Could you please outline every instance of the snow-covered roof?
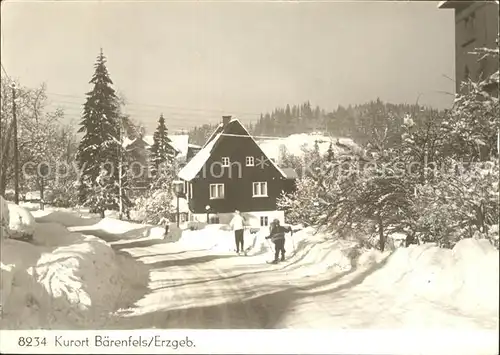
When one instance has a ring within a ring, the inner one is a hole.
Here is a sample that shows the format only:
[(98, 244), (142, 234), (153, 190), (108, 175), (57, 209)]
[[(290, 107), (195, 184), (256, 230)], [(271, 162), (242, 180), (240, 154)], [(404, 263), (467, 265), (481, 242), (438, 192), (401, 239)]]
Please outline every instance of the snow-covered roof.
[(123, 140), (122, 146), (125, 148), (129, 146), (134, 142), (135, 142), (136, 139), (134, 139), (132, 140), (126, 137)]
[[(168, 135), (169, 140), (170, 139), (172, 147), (179, 152), (180, 156), (187, 156), (188, 147), (189, 135), (185, 135)], [(141, 138), (148, 146), (152, 146), (154, 142), (153, 135), (146, 135)], [(127, 147), (134, 143), (137, 139), (132, 140), (125, 138), (123, 142), (123, 147)]]
[(185, 134), (187, 135), (168, 135), (168, 137), (172, 142), (172, 146), (179, 152), (181, 156), (186, 156), (187, 154), (188, 148), (189, 142), (188, 144), (189, 139), (189, 135)]
[(186, 181), (191, 181), (198, 173), (202, 169), (204, 165), (210, 157), (212, 150), (219, 138), (220, 138), (221, 134), (219, 134), (213, 139), (198, 152), (178, 173), (178, 177)]
[(147, 135), (143, 137), (144, 142), (148, 145), (151, 146), (154, 144), (154, 136), (152, 135)]
[[(210, 156), (215, 145), (224, 134), (225, 128), (229, 126), (232, 123), (237, 122), (243, 129), (248, 137), (250, 137), (261, 151), (263, 155), (267, 157), (267, 155), (238, 119), (232, 118), (227, 124), (226, 126), (219, 125), (201, 150), (184, 166), (178, 174), (179, 178), (190, 182), (198, 174), (210, 157)], [(287, 177), (285, 173), (281, 169), (271, 158), (269, 161), (280, 173), (283, 177)]]

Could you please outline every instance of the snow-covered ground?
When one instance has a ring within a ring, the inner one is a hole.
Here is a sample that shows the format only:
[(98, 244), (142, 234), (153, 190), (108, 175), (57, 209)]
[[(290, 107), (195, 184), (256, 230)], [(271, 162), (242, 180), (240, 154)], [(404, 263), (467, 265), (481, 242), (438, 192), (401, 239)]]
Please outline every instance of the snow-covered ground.
[(101, 219), (68, 210), (47, 209), (32, 212), (37, 221), (33, 244), (11, 240), (4, 241), (2, 247), (2, 328), (48, 327), (73, 329), (86, 328), (130, 329), (143, 328), (269, 328), (406, 329), (477, 329), (498, 330), (499, 253), (486, 240), (463, 240), (452, 250), (441, 249), (432, 245), (414, 246), (384, 253), (372, 250), (358, 250), (353, 242), (333, 240), (329, 235), (306, 228), (287, 236), (286, 248), (288, 260), (277, 265), (268, 265), (265, 261), (272, 260), (272, 251), (263, 231), (255, 234), (245, 231), (245, 247), (249, 249), (248, 256), (234, 255), (234, 234), (222, 225), (209, 225), (203, 229), (184, 232), (178, 241), (164, 240), (162, 227), (135, 224), (110, 218)]
[[(294, 134), (284, 138), (278, 139), (267, 139), (259, 140), (258, 143), (261, 148), (268, 157), (278, 162), (280, 157), (280, 152), (284, 147), (289, 154), (299, 157), (303, 155), (303, 148), (312, 150), (317, 142), (320, 154), (326, 154), (331, 142), (333, 151), (337, 154), (344, 151), (336, 145), (337, 138), (323, 135), (319, 133), (315, 134), (310, 134), (302, 133), (300, 134)], [(358, 147), (351, 138), (339, 138), (339, 143), (357, 149)]]
[[(12, 239), (2, 239), (1, 262), (2, 288), (1, 295), (2, 317), (0, 321), (0, 328), (7, 329), (57, 328), (73, 329), (86, 328), (100, 325), (109, 318), (109, 313), (118, 307), (117, 300), (124, 298), (126, 284), (123, 280), (123, 272), (120, 268), (123, 257), (116, 254), (108, 243), (98, 237), (71, 232), (65, 227), (73, 223), (81, 226), (93, 224), (98, 220), (69, 210), (50, 210), (30, 212), (17, 205), (17, 210), (23, 210), (23, 215), (29, 215), (32, 221), (29, 225), (33, 230), (34, 238), (30, 243)], [(10, 212), (17, 211), (9, 206)], [(16, 227), (11, 221), (10, 225)]]

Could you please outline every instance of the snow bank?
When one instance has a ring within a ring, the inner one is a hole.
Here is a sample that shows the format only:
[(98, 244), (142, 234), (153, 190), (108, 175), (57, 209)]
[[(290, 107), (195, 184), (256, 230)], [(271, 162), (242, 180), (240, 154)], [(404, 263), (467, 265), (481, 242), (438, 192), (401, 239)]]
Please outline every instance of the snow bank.
[(19, 268), (12, 264), (8, 265), (1, 263), (1, 273), (2, 287), (1, 292), (2, 312), (2, 316), (0, 320), (0, 329), (50, 329), (56, 321), (60, 326), (69, 329), (73, 328), (68, 320), (68, 314), (72, 313), (71, 309), (66, 310), (62, 315), (56, 304), (57, 304), (37, 281), (33, 274), (33, 269), (25, 269)]
[(447, 303), (465, 311), (492, 312), (498, 313), (499, 287), (499, 252), (486, 240), (463, 239), (452, 249), (442, 249), (431, 243), (418, 246), (414, 245), (407, 248), (398, 248), (390, 257), (386, 265), (364, 282), (367, 284), (371, 284), (378, 289), (394, 292), (400, 292), (407, 295), (417, 295), (433, 301)]
[[(234, 235), (234, 231), (226, 224), (203, 224), (201, 223), (195, 226), (198, 229), (188, 229), (183, 231), (178, 243), (188, 249), (205, 249), (217, 252), (234, 252), (236, 248)], [(244, 234), (244, 247), (247, 251), (249, 255), (261, 255), (269, 250), (270, 242), (264, 239), (268, 234), (268, 229), (264, 228), (252, 234), (249, 229), (245, 229)]]
[(45, 328), (50, 327), (51, 322), (57, 315), (53, 310), (56, 303), (48, 294), (43, 287), (37, 282), (33, 267), (37, 262), (41, 254), (40, 249), (28, 243), (15, 240), (2, 240), (1, 283), (1, 300), (2, 316), (0, 320), (0, 329), (24, 329)]
[(40, 210), (40, 203), (28, 202), (20, 202), (19, 205), (24, 208), (30, 211), (35, 211)]
[(35, 230), (35, 219), (31, 213), (26, 209), (13, 203), (8, 202), (7, 204), (9, 212), (9, 229), (11, 238), (26, 238), (30, 239), (33, 235)]
[[(182, 232), (182, 235), (178, 242), (179, 244), (188, 249), (213, 249), (217, 248), (220, 251), (227, 251), (234, 250), (234, 233), (230, 231), (228, 226), (220, 224), (208, 224), (203, 229), (193, 230), (186, 230)], [(232, 235), (233, 247), (232, 249), (225, 248), (224, 246), (228, 246)]]
[(54, 299), (62, 299), (64, 303), (76, 308), (80, 311), (90, 311), (90, 314), (83, 313), (85, 319), (75, 319), (80, 323), (85, 322), (87, 318), (96, 321), (105, 320), (120, 296), (122, 284), (115, 254), (108, 244), (98, 238), (86, 235), (82, 242), (60, 247), (50, 253), (43, 254), (37, 263), (35, 268), (37, 276), (37, 280)]
[(45, 222), (47, 223), (37, 223), (35, 227), (35, 232), (33, 242), (33, 244), (41, 246), (50, 247), (57, 247), (64, 246), (81, 242), (86, 238), (79, 233), (70, 233), (67, 228), (58, 223)]
[[(201, 224), (197, 227), (202, 229), (184, 230), (178, 242), (179, 244), (188, 249), (200, 249), (200, 248), (223, 253), (230, 252), (234, 252), (236, 248), (234, 235), (234, 231), (227, 225), (223, 224), (208, 224), (201, 228)], [(256, 233), (251, 233), (247, 228), (244, 232), (244, 248), (248, 251), (248, 255), (258, 255), (264, 253), (269, 250), (268, 245), (265, 241), (266, 230), (262, 230)]]
[[(303, 272), (305, 276), (311, 276), (330, 271), (338, 272), (350, 270), (353, 266), (353, 258), (352, 251), (357, 244), (353, 242), (334, 240), (331, 236), (321, 233), (314, 234), (314, 228), (307, 228), (292, 234), (288, 232), (285, 236), (285, 244), (286, 256), (290, 263), (306, 265)], [(195, 250), (200, 248), (222, 253), (234, 253), (235, 247), (234, 233), (227, 225), (217, 224), (211, 224), (200, 230), (185, 230), (179, 242), (184, 248)], [(274, 258), (274, 244), (265, 238), (269, 233), (266, 227), (255, 233), (251, 233), (246, 229), (244, 233), (244, 246), (249, 256), (261, 256), (267, 260)], [(374, 258), (373, 263), (382, 259)]]
[[(288, 254), (294, 246), (291, 262), (306, 266), (303, 270), (303, 277), (309, 277), (328, 272), (336, 273), (349, 271), (359, 266), (366, 267), (381, 260), (381, 257), (373, 258), (372, 263), (364, 261), (360, 265), (358, 261), (361, 252), (358, 248), (356, 243), (352, 241), (336, 239), (330, 234), (323, 232), (316, 233), (314, 228), (308, 227), (288, 237), (285, 247)], [(365, 259), (370, 260), (366, 256)]]
[(48, 222), (35, 224), (33, 244), (14, 240), (2, 241), (1, 269), (2, 283), (1, 296), (3, 316), (0, 323), (2, 329), (64, 328), (68, 329), (98, 327), (108, 319), (109, 313), (115, 309), (115, 304), (120, 301), (123, 285), (122, 276), (115, 253), (107, 243), (98, 238), (70, 232), (59, 223)]
[(112, 218), (104, 218), (86, 230), (92, 233), (92, 234), (106, 239), (106, 237), (113, 236), (117, 239), (137, 239), (142, 238), (159, 239), (163, 239), (164, 235), (164, 227), (160, 226), (154, 226), (143, 224), (139, 224), (121, 220)]
[(72, 226), (76, 226), (91, 225), (96, 223), (101, 219), (90, 215), (86, 215), (81, 211), (77, 211), (66, 209), (60, 208), (47, 208), (41, 212), (41, 210), (35, 211), (32, 213), (38, 223), (45, 223), (50, 222), (59, 224), (66, 227)]

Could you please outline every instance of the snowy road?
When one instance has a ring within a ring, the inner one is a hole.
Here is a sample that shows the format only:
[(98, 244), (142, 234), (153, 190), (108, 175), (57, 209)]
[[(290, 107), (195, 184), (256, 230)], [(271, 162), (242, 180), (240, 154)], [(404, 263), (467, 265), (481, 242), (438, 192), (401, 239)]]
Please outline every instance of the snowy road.
[(373, 283), (366, 282), (376, 270), (384, 266), (385, 261), (370, 270), (315, 274), (315, 265), (296, 260), (280, 265), (269, 265), (264, 262), (270, 255), (242, 257), (229, 254), (217, 254), (203, 250), (186, 250), (176, 243), (167, 243), (160, 241), (145, 240), (127, 243), (114, 247), (121, 253), (125, 252), (145, 270), (142, 281), (135, 286), (138, 300), (127, 309), (119, 311), (106, 327), (114, 329), (159, 328), (265, 328), (336, 328), (341, 329), (420, 328), (497, 329), (498, 323), (492, 316), (465, 315), (452, 308), (413, 296), (404, 296), (395, 290), (391, 292), (377, 290)]

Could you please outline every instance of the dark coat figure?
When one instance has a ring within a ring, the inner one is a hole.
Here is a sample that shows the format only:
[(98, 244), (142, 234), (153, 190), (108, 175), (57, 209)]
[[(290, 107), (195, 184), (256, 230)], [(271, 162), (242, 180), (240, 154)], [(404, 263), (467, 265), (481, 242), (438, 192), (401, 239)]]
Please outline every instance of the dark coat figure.
[(281, 254), (281, 261), (285, 261), (285, 252), (286, 252), (284, 247), (285, 243), (285, 233), (292, 231), (291, 227), (280, 226), (280, 221), (276, 219), (271, 223), (270, 230), (270, 235), (265, 239), (270, 239), (275, 245), (275, 257), (273, 263), (278, 263), (280, 252)]

